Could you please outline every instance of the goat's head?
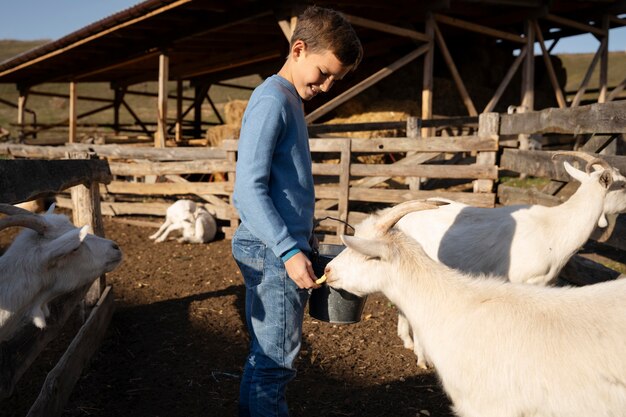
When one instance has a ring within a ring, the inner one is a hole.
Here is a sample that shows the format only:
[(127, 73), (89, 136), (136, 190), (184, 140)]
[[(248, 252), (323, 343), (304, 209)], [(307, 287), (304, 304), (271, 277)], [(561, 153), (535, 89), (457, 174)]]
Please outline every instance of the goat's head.
[[(53, 213), (54, 205), (43, 215), (34, 214), (7, 204), (0, 204), (0, 213), (10, 215), (0, 220), (0, 229), (15, 226), (22, 226), (26, 228), (18, 235), (2, 257), (9, 260), (16, 268), (21, 267), (24, 274), (30, 274), (30, 279), (43, 289), (59, 293), (67, 292), (87, 284), (106, 272), (112, 271), (122, 261), (122, 252), (114, 241), (91, 234), (90, 226), (75, 227), (66, 216)], [(19, 275), (20, 271), (16, 269), (14, 273)]]
[[(569, 155), (582, 159), (587, 162), (585, 172), (590, 175), (594, 172), (599, 172), (598, 176), (602, 180), (602, 175), (606, 176), (610, 176), (610, 181), (604, 181), (608, 186), (604, 201), (603, 213), (600, 217), (598, 223), (598, 227), (606, 227), (608, 223), (606, 217), (606, 215), (626, 212), (626, 178), (620, 173), (618, 169), (611, 166), (604, 160), (580, 151), (559, 151), (551, 157), (554, 158), (559, 155)], [(575, 176), (568, 169), (568, 173), (573, 177), (582, 182), (580, 179)], [(602, 174), (604, 172), (609, 174)]]
[(402, 261), (402, 256), (397, 243), (401, 241), (410, 241), (412, 245), (420, 247), (417, 243), (400, 232), (392, 229), (401, 218), (411, 212), (429, 209), (435, 209), (439, 206), (421, 201), (408, 201), (377, 213), (369, 217), (356, 227), (355, 236), (340, 236), (347, 248), (343, 251), (326, 266), (325, 272), (330, 286), (343, 289), (360, 296), (375, 292), (382, 291), (386, 280), (390, 279), (389, 272), (392, 265), (398, 266)]

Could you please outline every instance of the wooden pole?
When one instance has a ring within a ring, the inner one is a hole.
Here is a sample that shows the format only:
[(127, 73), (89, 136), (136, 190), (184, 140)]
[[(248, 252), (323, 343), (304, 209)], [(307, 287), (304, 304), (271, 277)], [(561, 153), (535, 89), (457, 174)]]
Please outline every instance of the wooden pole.
[[(406, 132), (407, 138), (418, 140), (420, 137), (420, 121), (417, 117), (409, 116), (407, 120)], [(410, 190), (420, 190), (420, 177), (410, 177), (406, 179)], [(407, 152), (407, 157), (415, 156), (417, 152)]]
[(183, 95), (183, 82), (180, 78), (177, 81), (176, 108), (176, 115), (175, 136), (175, 140), (177, 143), (182, 141), (182, 123), (183, 115), (182, 109), (183, 99), (182, 101)]
[(75, 143), (77, 138), (77, 99), (76, 82), (72, 80), (69, 85), (69, 118), (68, 120), (69, 130), (68, 143)]
[[(534, 53), (535, 31), (531, 19), (526, 19), (525, 24), (524, 22), (527, 43), (526, 44), (526, 48), (527, 52), (523, 67), (522, 78), (521, 103), (518, 113), (522, 113), (534, 110), (534, 88), (535, 74)], [(529, 146), (530, 135), (526, 134), (518, 134), (519, 149), (527, 150)]]
[(521, 50), (519, 56), (515, 60), (509, 69), (507, 73), (496, 90), (493, 97), (486, 106), (482, 113), (492, 112), (498, 103), (503, 94), (522, 62), (525, 58), (527, 52), (527, 48), (525, 45)]
[(452, 57), (448, 49), (445, 41), (436, 23), (434, 23), (435, 36), (445, 61), (456, 85), (458, 91), (461, 96), (463, 102), (468, 111), (469, 115), (474, 116), (478, 115), (477, 111), (466, 88)]
[(158, 91), (158, 104), (157, 127), (155, 134), (155, 141), (154, 146), (158, 148), (164, 148), (167, 134), (167, 98), (168, 94), (167, 89), (167, 85), (169, 77), (169, 57), (163, 52), (159, 57), (159, 68)]
[(542, 54), (544, 61), (555, 95), (559, 108), (563, 108), (568, 107), (562, 90), (558, 82), (554, 68), (551, 61), (549, 52), (546, 49), (544, 39), (541, 30), (537, 21), (534, 18), (532, 21), (535, 31), (539, 45), (542, 51)]
[[(478, 133), (479, 137), (488, 136), (497, 136), (499, 133), (499, 128), (500, 118), (499, 113), (482, 113), (479, 117), (479, 126)], [(476, 165), (483, 166), (494, 166), (496, 162), (496, 152), (484, 151), (477, 152)], [(488, 193), (492, 192), (494, 181), (489, 179), (476, 179), (473, 184), (473, 191), (477, 193)]]
[[(92, 182), (88, 186), (84, 185), (75, 186), (70, 188), (70, 193), (72, 198), (73, 210), (73, 222), (75, 226), (80, 227), (87, 225), (91, 226), (94, 234), (99, 236), (104, 237), (104, 229), (101, 216), (99, 186), (97, 182)], [(99, 299), (106, 285), (106, 280), (104, 274), (93, 283), (85, 297), (85, 304), (92, 307)], [(71, 159), (90, 159), (95, 155), (84, 152), (77, 152), (70, 155)]]
[(602, 39), (605, 46), (602, 51), (600, 60), (599, 83), (599, 90), (598, 103), (603, 103), (607, 101), (608, 88), (607, 85), (608, 76), (608, 72), (609, 30), (609, 19), (608, 15), (604, 15), (602, 21), (603, 30), (605, 33)]
[(341, 146), (339, 185), (340, 192), (338, 202), (338, 212), (339, 218), (342, 222), (338, 223), (336, 230), (338, 236), (346, 233), (346, 223), (342, 223), (348, 221), (349, 202), (350, 182), (351, 154), (351, 138), (346, 138)]
[(28, 90), (20, 90), (19, 93), (18, 102), (17, 123), (19, 126), (19, 131), (18, 135), (20, 139), (24, 137), (24, 133), (25, 125), (24, 127), (25, 119), (24, 114), (27, 100), (28, 96)]
[[(424, 60), (423, 69), (422, 95), (421, 114), (422, 120), (428, 120), (432, 118), (433, 112), (433, 82), (434, 60), (434, 17), (430, 13), (426, 22), (426, 34), (429, 38), (428, 47)], [(421, 135), (424, 137), (429, 137), (434, 136), (434, 128), (422, 128)]]

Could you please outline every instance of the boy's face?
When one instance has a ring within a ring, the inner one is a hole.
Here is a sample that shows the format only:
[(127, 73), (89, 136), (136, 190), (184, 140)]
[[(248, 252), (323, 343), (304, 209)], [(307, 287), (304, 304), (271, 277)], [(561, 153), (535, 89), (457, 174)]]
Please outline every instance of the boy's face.
[(319, 92), (328, 92), (335, 81), (341, 80), (351, 68), (343, 66), (333, 53), (327, 50), (322, 52), (316, 53), (311, 52), (302, 41), (301, 45), (296, 44), (292, 50), (294, 61), (291, 74), (293, 83), (298, 93), (303, 100), (309, 100), (316, 96)]

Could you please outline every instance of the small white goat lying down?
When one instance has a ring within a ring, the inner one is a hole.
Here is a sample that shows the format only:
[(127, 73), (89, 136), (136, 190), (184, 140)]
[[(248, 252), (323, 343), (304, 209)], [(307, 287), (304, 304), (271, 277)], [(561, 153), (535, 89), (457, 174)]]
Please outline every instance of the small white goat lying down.
[(469, 276), (431, 259), (417, 242), (393, 226), (407, 211), (435, 208), (425, 203), (411, 202), (398, 205), (381, 216), (373, 216), (358, 226), (354, 237), (341, 237), (347, 248), (326, 266), (327, 285), (360, 295), (381, 292), (403, 311), (429, 354), (446, 392), (454, 404), (454, 412), (463, 417), (626, 417), (626, 279), (579, 287), (545, 287), (511, 283), (494, 278)]
[[(438, 210), (429, 210), (410, 213), (398, 222), (398, 228), (419, 242), (430, 257), (448, 266), (470, 274), (491, 274), (514, 282), (543, 285), (553, 282), (565, 264), (590, 237), (605, 207), (605, 198), (613, 183), (614, 171), (602, 160), (594, 159), (589, 161), (585, 172), (577, 169), (564, 161), (564, 166), (567, 172), (580, 183), (579, 188), (567, 201), (557, 206), (549, 207), (538, 205), (520, 205), (492, 208), (478, 208), (448, 200), (432, 199), (449, 203)], [(418, 358), (417, 365), (422, 368), (427, 368), (427, 358), (415, 333), (411, 339), (409, 324), (400, 313), (398, 319), (398, 334), (407, 349), (413, 349)], [(601, 170), (593, 170), (592, 166), (602, 166)]]
[(13, 333), (27, 321), (32, 321), (35, 326), (43, 329), (46, 325), (46, 318), (49, 314), (48, 303), (56, 297), (87, 285), (103, 274), (111, 271), (118, 266), (122, 259), (122, 253), (115, 242), (92, 234), (89, 226), (78, 228), (73, 225), (66, 216), (53, 213), (54, 205), (43, 215), (34, 214), (23, 209), (6, 204), (0, 204), (0, 213), (9, 214), (0, 220), (0, 230), (14, 226), (21, 226), (25, 228), (16, 238), (0, 258), (0, 341), (9, 339)]
[(206, 208), (190, 200), (178, 200), (166, 209), (166, 219), (157, 232), (148, 237), (156, 242), (164, 242), (172, 231), (182, 230), (182, 237), (178, 238), (178, 242), (193, 243), (206, 243), (212, 241), (215, 237), (217, 230), (217, 225), (214, 216), (206, 210)]

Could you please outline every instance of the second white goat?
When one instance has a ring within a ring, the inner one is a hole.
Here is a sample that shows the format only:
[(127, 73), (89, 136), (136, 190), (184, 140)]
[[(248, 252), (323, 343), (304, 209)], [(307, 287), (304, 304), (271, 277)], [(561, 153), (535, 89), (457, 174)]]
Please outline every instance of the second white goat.
[(327, 285), (359, 295), (381, 292), (404, 312), (429, 354), (446, 392), (453, 403), (455, 413), (462, 417), (585, 417), (589, 416), (626, 417), (626, 279), (576, 288), (546, 287), (512, 283), (493, 278), (469, 276), (431, 259), (417, 242), (393, 226), (407, 211), (433, 207), (412, 202), (395, 207), (380, 217), (376, 216), (358, 226), (354, 237), (344, 236), (343, 241), (347, 248), (326, 266)]
[[(545, 285), (554, 281), (565, 264), (590, 237), (605, 207), (605, 197), (613, 182), (613, 172), (606, 162), (596, 159), (588, 162), (586, 173), (564, 162), (564, 167), (569, 174), (580, 183), (579, 189), (565, 202), (553, 207), (538, 205), (519, 205), (494, 208), (478, 208), (447, 200), (448, 204), (437, 210), (429, 210), (410, 213), (399, 221), (397, 227), (418, 241), (430, 257), (448, 266), (470, 274), (488, 273), (518, 283)], [(398, 333), (406, 348), (413, 349), (418, 358), (418, 367), (427, 368), (427, 358), (415, 333), (411, 336), (407, 321), (400, 312), (398, 320)], [(599, 164), (607, 169), (596, 170), (591, 167)]]

